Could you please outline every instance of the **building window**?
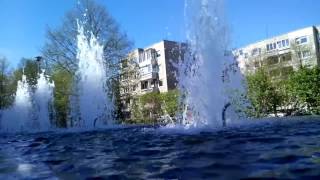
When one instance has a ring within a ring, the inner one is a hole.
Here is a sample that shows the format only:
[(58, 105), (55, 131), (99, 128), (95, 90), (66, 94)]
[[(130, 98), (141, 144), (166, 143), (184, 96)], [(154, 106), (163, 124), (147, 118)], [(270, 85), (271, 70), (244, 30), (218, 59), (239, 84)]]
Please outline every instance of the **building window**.
[(286, 53), (288, 54), (284, 54), (280, 56), (281, 62), (290, 62), (292, 60), (291, 55), (291, 53)]
[(311, 57), (311, 52), (307, 50), (305, 51), (299, 52), (298, 55), (300, 59), (305, 59)]
[(279, 41), (277, 43), (278, 48), (282, 48), (282, 43), (283, 42)]
[(259, 48), (254, 48), (252, 51), (252, 56), (260, 55), (261, 51), (261, 49)]
[(148, 72), (150, 73), (152, 70), (151, 65), (146, 66), (148, 67)]
[(278, 63), (279, 63), (278, 57), (276, 56), (270, 56), (272, 57), (268, 57), (268, 58), (264, 60), (263, 64), (266, 65), (274, 65)]
[(128, 93), (129, 91), (129, 87), (124, 87), (123, 90), (124, 93)]
[(161, 79), (159, 82), (159, 86), (163, 86), (163, 81)]
[(148, 81), (142, 81), (141, 84), (141, 89), (148, 89)]
[(308, 42), (308, 38), (305, 36), (297, 38), (296, 37), (296, 42), (298, 45), (307, 43)]
[(275, 50), (277, 47), (277, 43), (269, 43), (271, 44), (267, 44), (267, 51)]

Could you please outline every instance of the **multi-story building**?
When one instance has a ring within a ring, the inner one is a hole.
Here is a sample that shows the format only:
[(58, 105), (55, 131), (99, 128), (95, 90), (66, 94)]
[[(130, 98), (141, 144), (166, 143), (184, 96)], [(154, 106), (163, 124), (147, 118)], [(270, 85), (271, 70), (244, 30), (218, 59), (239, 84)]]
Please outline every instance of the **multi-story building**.
[(294, 31), (289, 33), (274, 37), (240, 48), (235, 51), (235, 55), (239, 63), (240, 69), (243, 74), (253, 73), (259, 68), (264, 67), (264, 69), (268, 71), (269, 75), (273, 77), (285, 77), (290, 72), (298, 69), (303, 66), (308, 67), (320, 66), (320, 53), (319, 44), (320, 38), (319, 34), (320, 30), (320, 27), (314, 26)]
[(186, 44), (165, 40), (145, 48), (139, 48), (130, 53), (127, 58), (122, 61), (121, 65), (120, 88), (120, 95), (122, 100), (123, 108), (124, 113), (130, 115), (130, 105), (132, 102), (132, 98), (148, 93), (153, 92), (159, 92), (163, 93), (176, 88), (177, 84), (176, 73), (177, 75), (177, 63), (182, 60), (185, 52)]

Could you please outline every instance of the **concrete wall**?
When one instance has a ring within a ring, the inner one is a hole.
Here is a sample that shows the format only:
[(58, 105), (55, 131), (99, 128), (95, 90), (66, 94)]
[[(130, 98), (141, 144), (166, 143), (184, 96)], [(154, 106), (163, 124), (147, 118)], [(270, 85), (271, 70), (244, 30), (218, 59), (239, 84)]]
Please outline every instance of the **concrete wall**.
[[(287, 66), (291, 66), (295, 69), (297, 69), (301, 66), (301, 62), (305, 66), (314, 66), (319, 65), (319, 51), (318, 40), (317, 36), (318, 30), (314, 27), (310, 27), (298, 30), (289, 33), (274, 37), (252, 44), (242, 48), (237, 49), (234, 53), (236, 55), (242, 74), (253, 72), (256, 68), (255, 61), (263, 61), (266, 57), (273, 56), (280, 56), (284, 54), (291, 53), (292, 60), (289, 64), (284, 64)], [(287, 40), (288, 38), (290, 46), (283, 48), (278, 48), (278, 44), (276, 50), (268, 51), (266, 47), (268, 43), (269, 44), (277, 43), (278, 41)], [(300, 51), (304, 51), (307, 50), (311, 52), (311, 57), (305, 59), (299, 58), (298, 53)], [(300, 37), (304, 37), (304, 36), (308, 38), (308, 42), (306, 44), (298, 45), (296, 43), (296, 39)], [(253, 50), (259, 48), (261, 49), (261, 55), (252, 55)]]

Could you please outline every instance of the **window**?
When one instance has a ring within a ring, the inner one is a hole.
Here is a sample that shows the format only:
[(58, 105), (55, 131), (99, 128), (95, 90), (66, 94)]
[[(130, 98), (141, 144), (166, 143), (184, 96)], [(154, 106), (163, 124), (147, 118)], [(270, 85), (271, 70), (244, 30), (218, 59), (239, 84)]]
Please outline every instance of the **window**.
[(254, 48), (252, 51), (252, 56), (255, 56), (260, 54), (261, 50), (260, 48)]
[(284, 54), (280, 56), (281, 62), (290, 62), (292, 60), (291, 55), (291, 53), (286, 53), (288, 54)]
[(308, 42), (308, 38), (305, 36), (303, 37), (296, 38), (296, 42), (298, 45), (307, 43)]
[(159, 86), (163, 86), (163, 81), (161, 79), (159, 82)]
[(283, 42), (279, 41), (277, 43), (278, 48), (282, 48), (282, 43)]
[(277, 49), (277, 43), (269, 43), (271, 44), (267, 44), (267, 51), (269, 51)]
[(286, 46), (289, 46), (290, 45), (289, 40), (290, 39), (286, 39), (285, 42), (286, 42)]
[(311, 52), (307, 50), (305, 51), (299, 52), (298, 54), (299, 58), (303, 59), (308, 58), (311, 56)]
[(239, 53), (241, 55), (243, 55), (243, 50), (240, 50)]
[(147, 66), (148, 70), (148, 72), (149, 74), (152, 70), (151, 65), (149, 65)]
[(142, 81), (141, 84), (141, 89), (147, 89), (148, 87), (148, 81)]
[(277, 56), (273, 56), (269, 57), (265, 60), (264, 60), (263, 64), (266, 65), (273, 65), (278, 63), (279, 61)]

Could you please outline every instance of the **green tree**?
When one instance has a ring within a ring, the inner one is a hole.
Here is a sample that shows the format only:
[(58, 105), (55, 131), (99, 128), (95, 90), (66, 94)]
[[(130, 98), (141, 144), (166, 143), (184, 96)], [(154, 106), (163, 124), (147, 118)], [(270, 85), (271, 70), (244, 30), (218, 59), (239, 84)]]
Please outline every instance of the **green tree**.
[(8, 70), (9, 64), (6, 58), (2, 57), (4, 58), (0, 58), (0, 110), (6, 108), (11, 105), (11, 100), (12, 94), (10, 90), (10, 78)]
[(249, 109), (248, 108), (248, 113), (250, 116), (259, 117), (263, 117), (273, 113), (273, 114), (277, 115), (277, 110), (282, 104), (282, 94), (277, 87), (276, 83), (272, 81), (270, 77), (264, 69), (260, 68), (260, 69), (255, 72), (255, 73), (247, 75), (246, 79), (247, 81), (247, 88), (248, 88), (247, 92), (247, 96), (249, 100), (251, 105)]
[(296, 72), (290, 76), (289, 80), (288, 91), (292, 96), (293, 97), (298, 100), (298, 103), (300, 107), (300, 111), (305, 111), (309, 113), (320, 114), (320, 69), (319, 67), (309, 68), (302, 67)]
[(99, 38), (100, 43), (104, 46), (105, 63), (117, 69), (119, 60), (126, 56), (131, 47), (131, 44), (125, 33), (121, 32), (117, 23), (109, 13), (105, 7), (94, 0), (80, 0), (77, 6), (66, 13), (61, 26), (55, 29), (49, 28), (47, 31), (46, 42), (42, 52), (49, 65), (51, 64), (58, 65), (70, 72), (75, 72), (77, 69), (77, 57), (76, 59), (77, 51), (77, 21), (85, 22), (84, 23), (85, 32), (91, 32), (94, 36)]
[(16, 84), (18, 80), (21, 80), (22, 78), (22, 74), (25, 74), (27, 78), (27, 81), (32, 88), (35, 88), (37, 82), (39, 70), (39, 65), (34, 59), (22, 58), (19, 64), (17, 69), (15, 70), (13, 74), (14, 78), (14, 83)]
[(161, 97), (163, 105), (162, 105), (167, 114), (173, 117), (177, 114), (179, 108), (178, 103), (179, 105), (179, 91), (177, 90), (172, 90), (165, 93), (161, 94), (162, 97)]
[(70, 109), (69, 108), (69, 98), (72, 92), (72, 83), (73, 77), (71, 73), (64, 68), (61, 67), (61, 66), (57, 66), (53, 68), (52, 73), (52, 80), (53, 80), (55, 84), (54, 97), (54, 104), (56, 123), (57, 127), (67, 127), (68, 114)]
[(172, 90), (170, 91), (165, 93), (153, 92), (145, 94), (139, 97), (137, 96), (132, 99), (131, 112), (132, 118), (130, 122), (131, 123), (142, 123), (147, 124), (154, 123), (158, 123), (158, 120), (161, 116), (168, 115), (172, 117), (175, 117), (177, 113), (179, 108), (178, 105), (179, 95), (179, 91), (177, 90)]

